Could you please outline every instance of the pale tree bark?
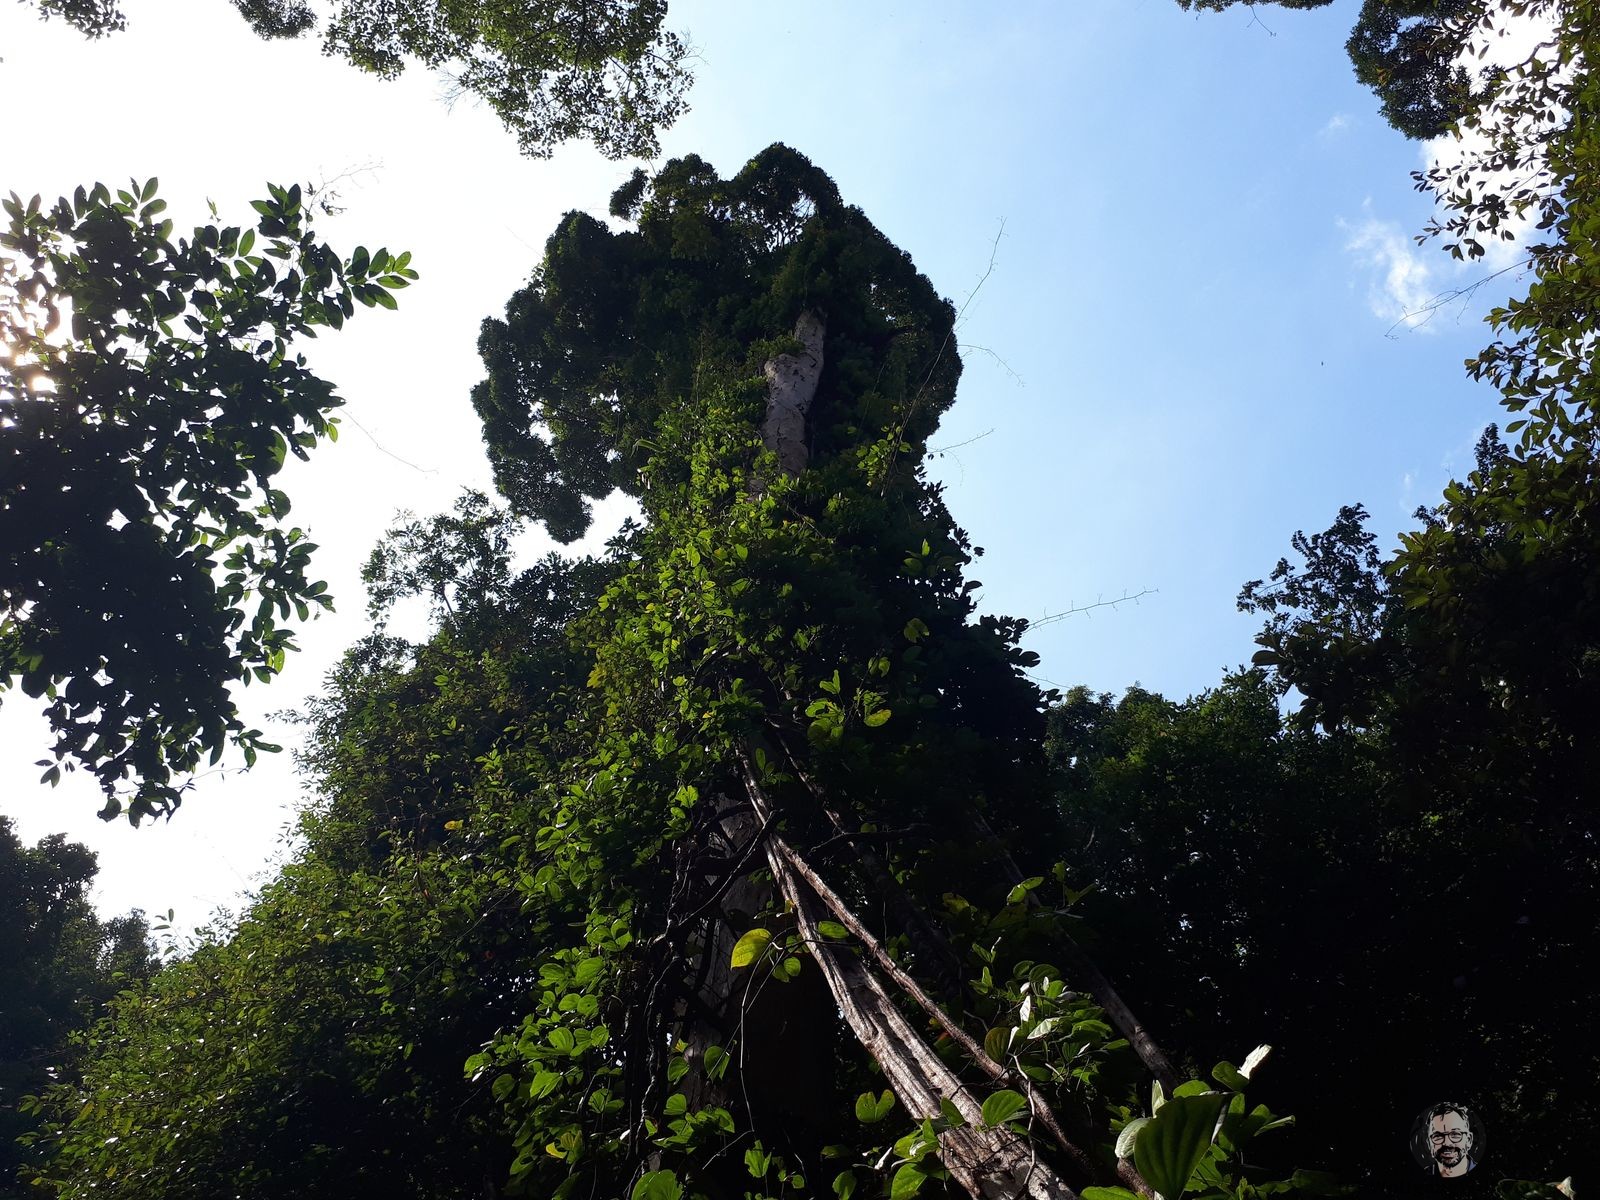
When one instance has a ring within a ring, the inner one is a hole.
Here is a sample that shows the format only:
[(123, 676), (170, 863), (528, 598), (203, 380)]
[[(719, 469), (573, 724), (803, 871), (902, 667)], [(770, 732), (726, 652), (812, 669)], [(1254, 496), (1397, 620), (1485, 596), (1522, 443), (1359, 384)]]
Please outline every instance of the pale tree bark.
[[(805, 876), (804, 862), (779, 834), (766, 839), (767, 856), (780, 894), (795, 910), (799, 933), (827, 982), (832, 996), (860, 1044), (879, 1063), (898, 1100), (914, 1119), (941, 1117), (941, 1097), (954, 1105), (967, 1122), (962, 1127), (944, 1130), (939, 1136), (941, 1163), (975, 1200), (1077, 1200), (1077, 1193), (1047, 1164), (1040, 1160), (1032, 1143), (1003, 1126), (985, 1127), (979, 1100), (906, 1019), (890, 989), (857, 959), (855, 949), (823, 938), (817, 926), (824, 917), (822, 897)], [(762, 821), (771, 819), (770, 807), (749, 765), (744, 763), (745, 780), (753, 811)]]
[(768, 385), (767, 409), (763, 428), (763, 442), (776, 453), (784, 473), (793, 477), (805, 469), (808, 459), (807, 417), (816, 393), (823, 365), (824, 322), (816, 313), (807, 310), (797, 319), (794, 334), (804, 348), (798, 353), (775, 356), (763, 366)]

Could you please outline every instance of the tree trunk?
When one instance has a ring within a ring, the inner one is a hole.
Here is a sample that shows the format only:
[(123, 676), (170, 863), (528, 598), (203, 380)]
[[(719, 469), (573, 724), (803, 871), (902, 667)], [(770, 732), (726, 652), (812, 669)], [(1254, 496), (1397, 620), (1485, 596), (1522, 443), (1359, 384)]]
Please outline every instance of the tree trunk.
[[(941, 1098), (955, 1105), (967, 1124), (940, 1134), (940, 1158), (947, 1171), (976, 1200), (1077, 1200), (1077, 1193), (1047, 1164), (1039, 1160), (1034, 1145), (1007, 1128), (984, 1126), (980, 1101), (907, 1020), (891, 990), (859, 960), (856, 948), (823, 939), (816, 926), (824, 917), (823, 900), (801, 872), (803, 861), (773, 828), (764, 845), (778, 894), (793, 908), (802, 937), (857, 1041), (878, 1062), (901, 1104), (914, 1119), (941, 1117)], [(781, 1045), (789, 1057), (812, 1058), (807, 1072), (775, 1071), (794, 1086), (807, 1079), (819, 1084), (818, 1061), (828, 1057), (829, 1042), (802, 1029), (805, 1009), (818, 1010), (794, 984), (765, 991), (780, 1003), (767, 1013), (741, 1002), (751, 980), (734, 974), (731, 952), (744, 924), (773, 898), (774, 884), (756, 884), (746, 873), (723, 894), (703, 946), (698, 1011), (688, 1014), (683, 1033), (692, 1067), (703, 1061), (705, 1047), (737, 1028), (741, 1044), (748, 1048), (768, 1025), (779, 1036), (762, 1061)], [(799, 317), (794, 331), (804, 350), (775, 357), (764, 365), (770, 391), (762, 438), (788, 476), (800, 473), (808, 461), (807, 416), (815, 397), (823, 363), (824, 323), (817, 314), (808, 311)], [(719, 829), (735, 857), (775, 816), (746, 763), (745, 779), (749, 808), (723, 816)], [(704, 1103), (727, 1101), (727, 1091), (695, 1069), (685, 1082), (691, 1110)]]
[[(1039, 1160), (1032, 1144), (1004, 1127), (984, 1127), (980, 1102), (912, 1027), (883, 983), (859, 961), (853, 948), (826, 940), (816, 927), (823, 917), (820, 899), (791, 863), (795, 853), (780, 836), (769, 839), (767, 853), (781, 895), (793, 905), (801, 935), (828, 984), (835, 1001), (863, 1048), (878, 1062), (901, 1104), (913, 1118), (939, 1118), (942, 1098), (954, 1104), (968, 1123), (940, 1134), (940, 1159), (952, 1176), (976, 1200), (997, 1200), (1026, 1197), (1036, 1200), (1077, 1200), (1077, 1194), (1046, 1164)], [(752, 805), (761, 804), (758, 794), (752, 789)]]
[(816, 313), (807, 310), (797, 319), (794, 334), (804, 348), (799, 354), (779, 355), (767, 361), (763, 370), (769, 386), (766, 416), (763, 427), (763, 442), (774, 451), (785, 474), (795, 476), (806, 467), (808, 456), (807, 416), (816, 394), (823, 364), (824, 323)]

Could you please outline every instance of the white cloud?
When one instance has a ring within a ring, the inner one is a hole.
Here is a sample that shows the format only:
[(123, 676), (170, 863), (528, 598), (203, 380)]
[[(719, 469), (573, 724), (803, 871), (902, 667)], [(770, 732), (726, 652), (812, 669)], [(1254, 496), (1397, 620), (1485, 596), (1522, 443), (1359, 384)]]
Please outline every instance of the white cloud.
[(1326, 138), (1331, 137), (1344, 131), (1350, 125), (1350, 119), (1346, 113), (1334, 113), (1319, 131), (1319, 136)]
[(1338, 226), (1348, 234), (1345, 248), (1373, 273), (1367, 299), (1373, 313), (1382, 319), (1413, 328), (1426, 328), (1432, 313), (1430, 305), (1441, 292), (1431, 259), (1396, 222), (1381, 220), (1369, 213), (1358, 225), (1352, 225), (1340, 219)]

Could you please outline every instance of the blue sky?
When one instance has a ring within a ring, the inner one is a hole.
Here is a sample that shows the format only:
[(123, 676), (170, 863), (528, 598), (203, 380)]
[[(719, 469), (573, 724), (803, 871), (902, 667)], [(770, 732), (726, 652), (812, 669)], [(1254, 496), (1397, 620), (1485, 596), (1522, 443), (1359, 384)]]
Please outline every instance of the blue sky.
[[(1010, 4), (816, 2), (805, 6), (673, 0), (669, 20), (698, 50), (693, 109), (666, 138), (666, 156), (697, 151), (727, 173), (775, 139), (804, 151), (959, 305), (995, 264), (963, 314), (966, 375), (935, 446), (967, 443), (933, 462), (957, 518), (988, 551), (976, 566), (986, 610), (1035, 617), (1152, 588), (1139, 602), (1056, 621), (1029, 634), (1043, 680), (1116, 691), (1136, 682), (1178, 696), (1205, 688), (1251, 655), (1256, 622), (1233, 609), (1241, 583), (1269, 572), (1296, 529), (1322, 530), (1343, 503), (1364, 501), (1386, 549), (1418, 503), (1432, 502), (1497, 411), (1492, 393), (1466, 380), (1461, 363), (1486, 340), (1479, 314), (1515, 286), (1509, 275), (1419, 326), (1396, 320), (1408, 308), (1477, 276), (1410, 240), (1429, 212), (1409, 180), (1424, 151), (1388, 129), (1342, 54), (1354, 0), (1309, 13), (1262, 8), (1193, 16), (1169, 0)], [(305, 651), (274, 686), (243, 693), (254, 720), (297, 704), (363, 626), (358, 568), (397, 508), (432, 513), (488, 478), (469, 401), (477, 326), (525, 279), (559, 214), (575, 207), (597, 212), (635, 163), (609, 163), (581, 146), (529, 163), (486, 111), (441, 102), (442, 84), (420, 71), (388, 84), (321, 57), (311, 43), (261, 44), (223, 1), (127, 0), (131, 31), (96, 44), (0, 4), (0, 85), (31, 102), (37, 132), (0, 150), (0, 189), (53, 196), (81, 183), (159, 175), (179, 225), (202, 218), (207, 196), (237, 222), (263, 183), (336, 178), (347, 212), (323, 225), (330, 241), (411, 249), (422, 277), (394, 314), (372, 312), (310, 352), (349, 401), (344, 436), (285, 481), (340, 605), (301, 636)], [(80, 777), (52, 792), (35, 784), (46, 731), (13, 694), (0, 712), (0, 805), (31, 839), (61, 829), (101, 850), (103, 906), (167, 911), (192, 924), (260, 878), (300, 795), (287, 754), (250, 773), (207, 776), (171, 824), (135, 832), (95, 821), (96, 791)]]

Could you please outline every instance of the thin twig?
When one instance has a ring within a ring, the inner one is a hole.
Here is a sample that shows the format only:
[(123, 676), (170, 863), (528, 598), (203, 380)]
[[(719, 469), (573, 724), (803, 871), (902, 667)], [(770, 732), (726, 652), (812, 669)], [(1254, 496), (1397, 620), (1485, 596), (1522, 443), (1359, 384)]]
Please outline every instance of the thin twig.
[(1125, 602), (1136, 602), (1146, 596), (1159, 593), (1159, 589), (1146, 588), (1137, 593), (1131, 594), (1125, 591), (1122, 596), (1111, 600), (1098, 600), (1091, 604), (1072, 607), (1060, 613), (1048, 614), (1042, 618), (1028, 622), (1030, 629), (1053, 623), (1078, 614), (1085, 614), (1100, 608), (1113, 608)]

